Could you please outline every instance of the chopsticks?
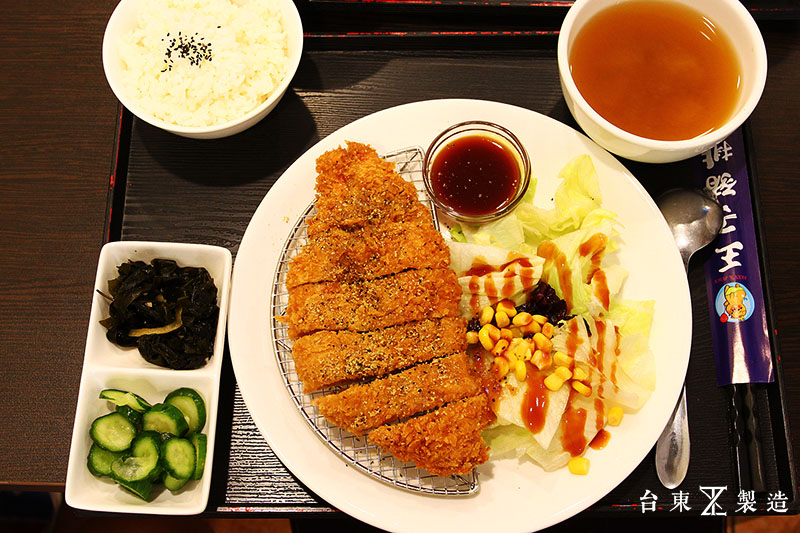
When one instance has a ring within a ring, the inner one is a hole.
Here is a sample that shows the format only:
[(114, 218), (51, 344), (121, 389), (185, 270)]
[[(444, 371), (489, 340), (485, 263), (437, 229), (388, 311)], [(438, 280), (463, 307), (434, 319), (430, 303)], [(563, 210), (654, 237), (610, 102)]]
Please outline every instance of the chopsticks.
[(752, 490), (756, 492), (766, 492), (766, 487), (757, 410), (752, 385), (747, 383), (745, 384), (734, 384), (725, 388), (728, 393), (732, 430), (732, 444), (735, 450), (735, 461), (740, 490)]

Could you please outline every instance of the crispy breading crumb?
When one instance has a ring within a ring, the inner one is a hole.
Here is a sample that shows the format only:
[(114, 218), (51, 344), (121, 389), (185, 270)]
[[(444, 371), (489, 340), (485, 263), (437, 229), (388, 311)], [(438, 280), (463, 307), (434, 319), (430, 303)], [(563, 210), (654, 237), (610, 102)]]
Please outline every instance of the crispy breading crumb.
[(406, 181), (396, 172), (393, 164), (380, 158), (372, 146), (349, 141), (347, 148), (336, 148), (321, 155), (316, 161), (317, 177), (316, 186), (317, 196), (316, 203), (317, 215), (309, 221), (308, 234), (312, 236), (333, 227), (346, 227), (361, 226), (373, 222), (403, 221), (418, 223), (431, 221), (430, 210), (418, 201), (418, 193), (414, 185)]
[(494, 421), (494, 415), (490, 408), (485, 394), (480, 394), (463, 400), (451, 403), (427, 414), (390, 426), (381, 426), (368, 434), (368, 439), (402, 461), (414, 462), (418, 468), (423, 468), (435, 475), (441, 476), (462, 475), (469, 473), (474, 467), (487, 461), (489, 457), (488, 448), (481, 436), (482, 430)]
[(444, 268), (450, 264), (450, 254), (442, 236), (429, 220), (426, 224), (398, 222), (378, 223), (352, 229), (332, 228), (311, 238), (298, 255), (292, 259), (286, 280), (287, 287), (292, 288), (302, 284), (324, 281), (343, 281), (348, 282), (373, 279), (415, 268)]
[(371, 332), (333, 331), (320, 331), (295, 340), (292, 350), (296, 370), (306, 392), (312, 392), (345, 381), (381, 376), (416, 363), (462, 351), (465, 347), (466, 321), (460, 317), (447, 317), (440, 319), (430, 319), (407, 323)]
[(319, 330), (342, 330), (367, 331), (391, 326), (410, 321), (448, 316), (459, 316), (458, 303), (461, 293), (455, 272), (448, 268), (411, 270), (374, 280), (360, 281), (352, 283), (326, 282), (301, 285), (290, 291), (287, 314), (290, 323), (289, 336), (293, 338)]
[(377, 379), (367, 384), (354, 385), (341, 392), (316, 398), (314, 403), (325, 417), (341, 427), (358, 436), (375, 427), (413, 415), (480, 392), (481, 381), (471, 357), (462, 352), (425, 363), (419, 364), (396, 374)]

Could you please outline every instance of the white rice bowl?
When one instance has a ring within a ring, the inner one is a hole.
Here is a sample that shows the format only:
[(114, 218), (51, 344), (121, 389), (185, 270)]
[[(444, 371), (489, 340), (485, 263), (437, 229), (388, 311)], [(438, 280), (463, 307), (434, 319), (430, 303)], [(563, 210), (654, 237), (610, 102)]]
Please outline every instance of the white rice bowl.
[[(204, 131), (237, 122), (247, 122), (243, 127), (232, 127), (231, 134), (253, 124), (271, 109), (286, 89), (299, 61), (299, 51), (302, 47), (302, 31), (299, 20), (286, 20), (286, 0), (137, 0), (134, 8), (127, 6), (127, 24), (112, 26), (117, 13), (112, 16), (105, 40), (113, 40), (114, 59), (106, 58), (108, 42), (104, 42), (104, 63), (110, 84), (120, 100), (140, 118), (181, 135)], [(273, 96), (275, 101), (258, 117), (248, 116)], [(298, 40), (291, 32), (300, 33), (299, 44), (291, 45)]]

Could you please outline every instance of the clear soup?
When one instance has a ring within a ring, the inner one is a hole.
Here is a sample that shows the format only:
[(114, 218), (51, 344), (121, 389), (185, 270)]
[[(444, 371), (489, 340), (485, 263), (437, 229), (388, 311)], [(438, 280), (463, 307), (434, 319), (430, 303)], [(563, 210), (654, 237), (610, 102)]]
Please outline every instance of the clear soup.
[(642, 0), (621, 3), (600, 11), (589, 20), (575, 37), (569, 56), (571, 74), (581, 94), (591, 107), (612, 124), (635, 135), (652, 139), (669, 141), (691, 139), (719, 128), (734, 114), (741, 91), (741, 65), (730, 40), (713, 22), (693, 8), (674, 2), (659, 0)]

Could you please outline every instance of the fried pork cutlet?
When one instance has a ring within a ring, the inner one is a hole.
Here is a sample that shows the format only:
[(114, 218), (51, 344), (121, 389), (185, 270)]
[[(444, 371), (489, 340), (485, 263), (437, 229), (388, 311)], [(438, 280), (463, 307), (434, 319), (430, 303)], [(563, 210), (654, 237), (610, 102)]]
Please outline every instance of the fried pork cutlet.
[(377, 223), (351, 229), (332, 228), (314, 236), (292, 260), (287, 274), (286, 285), (290, 289), (301, 284), (324, 281), (350, 281), (374, 279), (414, 268), (443, 268), (448, 266), (450, 261), (449, 251), (442, 236), (433, 226), (429, 219), (426, 223), (393, 222)]
[(458, 305), (461, 293), (454, 271), (448, 268), (411, 270), (383, 278), (352, 283), (328, 282), (305, 284), (290, 290), (286, 315), (290, 325), (288, 333), (292, 339), (319, 330), (341, 330), (366, 331), (383, 328), (411, 321), (448, 316), (459, 316)]
[(426, 363), (422, 363), (396, 374), (392, 374), (363, 385), (354, 385), (341, 392), (316, 398), (314, 403), (328, 420), (358, 436), (373, 428), (479, 393), (481, 389), (481, 380), (470, 357), (462, 352)]
[(348, 331), (321, 331), (296, 339), (292, 349), (296, 372), (303, 385), (305, 392), (311, 392), (346, 381), (381, 376), (417, 363), (452, 354), (461, 351), (465, 348), (466, 321), (459, 317), (447, 317), (440, 319), (423, 320), (363, 333)]
[(309, 221), (308, 234), (312, 237), (332, 227), (355, 227), (377, 222), (402, 221), (419, 223), (431, 221), (431, 211), (419, 202), (417, 189), (395, 172), (393, 164), (380, 158), (375, 150), (367, 145), (350, 142), (346, 148), (336, 148), (325, 153), (317, 159), (316, 206), (317, 214)]
[(488, 399), (484, 393), (447, 405), (431, 412), (394, 425), (379, 426), (368, 434), (369, 440), (400, 460), (415, 463), (418, 468), (423, 468), (437, 476), (464, 475), (470, 472), (474, 467), (487, 461), (489, 457), (488, 448), (481, 436), (482, 430), (494, 421), (495, 416), (488, 404)]

